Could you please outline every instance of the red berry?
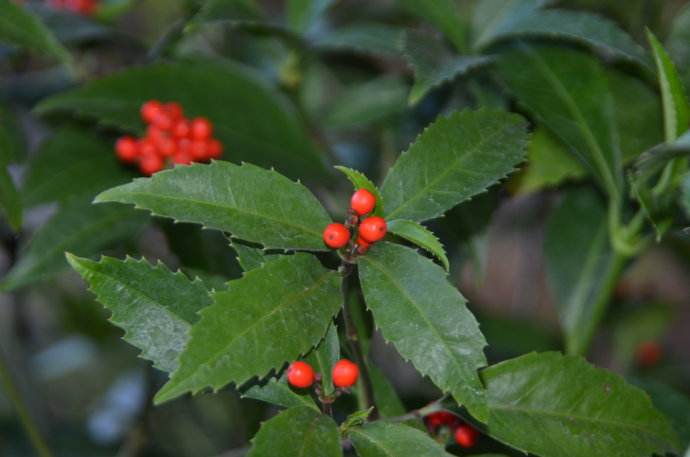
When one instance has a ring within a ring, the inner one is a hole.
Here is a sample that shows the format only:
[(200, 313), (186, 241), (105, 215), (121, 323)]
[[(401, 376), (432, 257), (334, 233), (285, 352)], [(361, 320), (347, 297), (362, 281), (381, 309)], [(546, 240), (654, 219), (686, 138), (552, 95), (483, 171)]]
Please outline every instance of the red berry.
[(639, 365), (642, 367), (648, 368), (656, 365), (661, 360), (663, 353), (662, 349), (659, 343), (655, 341), (647, 341), (639, 344), (636, 349), (636, 359)]
[(223, 151), (223, 147), (221, 142), (215, 139), (211, 139), (208, 144), (208, 157), (212, 159), (219, 159), (222, 155)]
[(191, 125), (189, 121), (184, 119), (176, 121), (172, 130), (173, 135), (177, 138), (188, 138), (191, 133)]
[(458, 426), (454, 433), (454, 437), (457, 444), (464, 448), (469, 448), (473, 447), (476, 443), (478, 435), (477, 431), (469, 425), (465, 424)]
[(134, 138), (128, 136), (124, 136), (117, 140), (115, 147), (116, 153), (118, 158), (122, 161), (128, 163), (134, 162), (137, 157), (139, 152), (137, 142)]
[(149, 176), (163, 169), (164, 165), (164, 161), (161, 157), (154, 155), (150, 155), (141, 158), (139, 165), (139, 167), (142, 173)]
[(188, 151), (184, 150), (179, 150), (178, 148), (178, 150), (174, 155), (172, 158), (173, 163), (178, 164), (184, 165), (188, 165), (191, 164), (193, 160), (191, 155)]
[(156, 100), (150, 100), (142, 105), (141, 110), (141, 115), (143, 120), (148, 123), (151, 123), (156, 116), (162, 112), (162, 106), (160, 102)]
[(356, 364), (346, 359), (340, 359), (333, 368), (333, 382), (336, 387), (348, 388), (354, 385), (357, 381), (359, 374), (359, 369)]
[(147, 157), (158, 156), (158, 151), (154, 142), (154, 141), (149, 138), (145, 138), (139, 141), (138, 146), (139, 154), (142, 159)]
[(193, 139), (200, 140), (207, 140), (212, 136), (213, 128), (211, 123), (207, 118), (199, 117), (192, 120), (191, 127), (191, 134)]
[(308, 388), (315, 382), (315, 374), (313, 368), (308, 363), (301, 361), (296, 361), (289, 365), (287, 372), (287, 378), (289, 383), (293, 386), (299, 388)]
[(359, 189), (352, 195), (351, 202), (351, 207), (353, 211), (357, 214), (361, 216), (370, 213), (375, 208), (376, 204), (376, 197), (369, 191), (365, 189)]
[(350, 238), (350, 232), (343, 224), (337, 223), (330, 223), (325, 229), (323, 233), (323, 239), (325, 244), (330, 248), (334, 249), (338, 249), (344, 247), (348, 242)]
[(145, 137), (151, 140), (155, 143), (159, 141), (163, 138), (167, 138), (168, 134), (159, 128), (153, 125), (151, 125), (147, 128)]
[(170, 116), (173, 121), (177, 121), (183, 119), (183, 111), (181, 107), (178, 103), (174, 102), (169, 102), (171, 103), (166, 103), (163, 107), (166, 113)]
[(371, 245), (371, 243), (367, 242), (367, 241), (360, 237), (358, 237), (356, 241), (356, 243), (358, 247), (358, 251), (361, 255), (362, 254), (366, 253)]
[(177, 149), (176, 143), (171, 137), (164, 136), (155, 141), (154, 142), (160, 155), (164, 157), (169, 157), (174, 155)]
[(193, 160), (198, 161), (208, 160), (208, 142), (199, 140), (194, 140), (196, 141), (192, 141), (190, 152)]
[(426, 416), (425, 420), (428, 425), (434, 429), (443, 426), (451, 426), (457, 422), (457, 417), (451, 413), (446, 411), (440, 411), (433, 413)]
[(382, 217), (374, 216), (364, 219), (360, 224), (358, 233), (361, 238), (370, 243), (373, 243), (382, 239), (385, 235), (387, 230), (386, 222)]
[(174, 121), (172, 117), (167, 111), (162, 109), (155, 115), (151, 121), (152, 125), (153, 125), (159, 129), (165, 131), (169, 131), (172, 129)]

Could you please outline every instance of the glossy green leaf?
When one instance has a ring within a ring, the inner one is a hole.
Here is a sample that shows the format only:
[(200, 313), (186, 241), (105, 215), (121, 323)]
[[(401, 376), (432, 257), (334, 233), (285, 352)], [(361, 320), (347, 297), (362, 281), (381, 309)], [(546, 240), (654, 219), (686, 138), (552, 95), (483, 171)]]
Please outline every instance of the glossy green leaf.
[(378, 187), (365, 175), (360, 171), (343, 166), (335, 166), (336, 169), (346, 175), (346, 176), (356, 190), (365, 189), (372, 193), (376, 198), (377, 203), (373, 213), (373, 214), (381, 216), (384, 212), (384, 205), (385, 203)]
[(186, 60), (132, 68), (89, 83), (79, 88), (50, 97), (39, 104), (36, 110), (40, 113), (71, 112), (81, 117), (94, 118), (104, 124), (136, 132), (143, 130), (138, 108), (147, 100), (178, 101), (188, 117), (205, 116), (214, 123), (214, 135), (224, 144), (224, 159), (236, 162), (245, 161), (266, 167), (274, 167), (279, 171), (294, 178), (312, 178), (324, 171), (324, 166), (299, 117), (286, 98), (272, 88), (254, 71), (234, 63), (205, 60)]
[(598, 196), (594, 192), (578, 189), (567, 194), (548, 220), (544, 249), (546, 260), (548, 282), (555, 299), (557, 309), (564, 332), (567, 352), (573, 354), (584, 354), (609, 302), (616, 278), (620, 272), (621, 261), (613, 252), (609, 242), (607, 219), (607, 214)]
[(690, 416), (687, 411), (690, 411), (690, 397), (684, 392), (679, 391), (664, 383), (650, 378), (644, 379), (633, 379), (631, 382), (644, 390), (650, 397), (653, 403), (658, 410), (665, 414), (670, 421), (681, 443), (690, 443)]
[(462, 52), (465, 50), (467, 41), (467, 26), (461, 18), (456, 2), (452, 0), (436, 0), (432, 1), (422, 0), (401, 0), (401, 3), (412, 13), (423, 18), (441, 30), (451, 43), (452, 42), (458, 51)]
[(329, 31), (315, 38), (313, 45), (318, 49), (330, 51), (353, 51), (359, 53), (392, 57), (398, 57), (402, 48), (405, 32), (403, 28), (380, 23), (353, 23)]
[(518, 22), (531, 15), (536, 11), (555, 2), (555, 0), (484, 0), (478, 2), (474, 10), (472, 19), (473, 37), (473, 46), (476, 48), (487, 46), (495, 36), (505, 29), (510, 27), (513, 23)]
[(648, 457), (654, 454), (660, 455), (677, 450), (677, 440), (666, 418), (654, 408), (648, 396), (641, 390), (628, 384), (618, 375), (589, 365), (584, 359), (574, 356), (564, 356), (558, 353), (533, 353), (486, 368), (482, 373), (487, 389), (490, 411), (488, 430), (493, 437), (523, 451), (542, 456), (557, 457), (586, 457), (599, 456), (622, 457)]
[(670, 57), (662, 45), (652, 33), (651, 31), (647, 30), (647, 37), (652, 49), (658, 72), (663, 105), (665, 132), (666, 142), (673, 142), (683, 133), (687, 130), (690, 123), (690, 109), (683, 84), (673, 63)]
[(486, 400), (477, 370), (487, 365), (483, 350), (486, 342), (473, 315), (466, 307), (466, 301), (456, 288), (449, 283), (444, 270), (412, 249), (391, 243), (382, 243), (374, 246), (367, 254), (359, 259), (359, 274), (366, 303), (373, 314), (377, 326), (386, 340), (392, 343), (404, 359), (410, 360), (420, 373), (427, 376), (444, 392), (450, 392), (459, 403), (465, 405), (474, 416), (483, 421), (487, 416)]
[(263, 424), (258, 433), (252, 440), (253, 445), (247, 457), (293, 456), (298, 457), (342, 457), (341, 443), (338, 429), (336, 424), (332, 419), (309, 407), (289, 408)]
[(65, 63), (71, 63), (71, 58), (68, 52), (57, 40), (50, 30), (36, 17), (31, 14), (23, 7), (10, 0), (0, 0), (0, 42), (24, 48), (41, 53), (52, 56)]
[(141, 357), (153, 362), (154, 367), (169, 373), (177, 369), (179, 356), (188, 342), (190, 329), (198, 320), (198, 311), (212, 303), (208, 292), (200, 280), (191, 281), (181, 272), (172, 272), (160, 262), (153, 266), (144, 259), (138, 260), (128, 258), (124, 261), (109, 257), (102, 257), (98, 262), (68, 254), (67, 260), (89, 285), (89, 290), (95, 294), (98, 301), (111, 311), (111, 322), (125, 331), (123, 339), (141, 350)]
[(480, 56), (461, 56), (451, 53), (444, 47), (444, 43), (427, 33), (408, 31), (405, 38), (404, 53), (406, 58), (414, 71), (415, 77), (414, 84), (408, 96), (409, 105), (417, 104), (431, 90), (464, 74), (474, 69), (485, 65), (491, 62), (491, 58)]
[(267, 254), (265, 250), (256, 246), (251, 246), (245, 243), (239, 242), (241, 241), (232, 240), (230, 244), (237, 254), (236, 258), (243, 270), (248, 271), (259, 267), (267, 261), (279, 255), (280, 254)]
[(519, 163), (523, 161), (528, 140), (526, 121), (518, 115), (492, 110), (456, 112), (447, 117), (440, 117), (420, 134), (408, 150), (402, 153), (387, 175), (381, 189), (385, 205), (386, 219), (406, 219), (422, 221), (437, 217), (456, 205), (482, 192), (511, 173)]
[(317, 25), (319, 20), (330, 6), (334, 3), (334, 0), (286, 0), (286, 15), (287, 21), (291, 28), (301, 33), (305, 34), (309, 32), (313, 27)]
[(413, 221), (402, 219), (397, 219), (387, 223), (388, 232), (403, 238), (421, 247), (429, 252), (437, 258), (442, 264), (446, 270), (449, 270), (449, 262), (442, 244), (435, 234), (425, 227), (418, 223)]
[(148, 220), (146, 216), (121, 205), (94, 205), (80, 200), (71, 202), (58, 209), (56, 214), (34, 234), (26, 248), (20, 254), (20, 259), (0, 283), (0, 290), (9, 291), (42, 280), (67, 268), (64, 253), (69, 252), (82, 256), (90, 256), (120, 240), (128, 239), (141, 229)]
[(335, 390), (332, 379), (332, 369), (340, 358), (340, 343), (336, 324), (330, 325), (326, 334), (317, 347), (312, 350), (305, 360), (314, 368), (316, 372), (321, 374), (322, 384), (322, 388), (325, 395), (332, 395)]
[(405, 407), (393, 386), (382, 371), (375, 364), (369, 364), (369, 372), (372, 384), (373, 392), (379, 415), (384, 418), (389, 417), (394, 417), (404, 415), (406, 411)]
[(318, 411), (316, 404), (312, 398), (305, 392), (299, 393), (291, 388), (284, 380), (279, 380), (272, 378), (264, 385), (260, 385), (254, 386), (247, 390), (242, 396), (242, 398), (248, 398), (265, 402), (275, 405), (287, 408), (306, 406)]
[(23, 202), (28, 207), (55, 201), (62, 202), (79, 196), (93, 196), (98, 192), (130, 180), (133, 175), (116, 159), (112, 145), (107, 145), (96, 136), (73, 129), (61, 129), (51, 138), (43, 143), (29, 164), (23, 187)]
[(498, 74), (501, 81), (526, 109), (530, 111), (543, 125), (547, 126), (598, 179), (603, 188), (614, 198), (620, 195), (622, 183), (622, 161), (613, 117), (613, 101), (602, 66), (592, 57), (576, 51), (559, 48), (533, 48), (522, 45), (519, 50), (504, 55), (499, 59)]
[(192, 328), (190, 341), (186, 350), (181, 356), (179, 369), (173, 373), (172, 378), (156, 395), (155, 402), (159, 404), (188, 392), (196, 393), (208, 386), (216, 390), (232, 382), (239, 386), (255, 376), (260, 377), (307, 352), (324, 336), (333, 317), (341, 307), (340, 278), (337, 272), (325, 269), (316, 258), (308, 254), (299, 253), (294, 255), (282, 256), (246, 273), (241, 279), (229, 282), (228, 290), (213, 292), (214, 303), (201, 311), (201, 320)]
[(210, 164), (196, 164), (189, 166), (179, 166), (171, 170), (160, 172), (149, 178), (139, 178), (128, 184), (105, 191), (96, 197), (96, 202), (117, 202), (134, 204), (138, 208), (146, 209), (157, 215), (168, 217), (178, 221), (198, 223), (210, 228), (225, 231), (240, 239), (260, 244), (268, 248), (325, 250), (322, 239), (322, 230), (330, 222), (330, 218), (319, 202), (302, 184), (294, 182), (272, 170), (267, 170), (248, 164), (239, 166), (226, 162), (214, 162)]
[(363, 426), (350, 429), (349, 434), (359, 457), (452, 457), (444, 449), (442, 445), (433, 440), (427, 433), (403, 424), (376, 421)]

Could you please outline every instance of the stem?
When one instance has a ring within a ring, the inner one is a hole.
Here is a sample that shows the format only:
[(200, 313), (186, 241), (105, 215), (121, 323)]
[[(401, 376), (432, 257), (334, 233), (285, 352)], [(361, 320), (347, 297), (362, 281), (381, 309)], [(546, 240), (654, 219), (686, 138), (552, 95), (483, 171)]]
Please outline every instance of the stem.
[(51, 457), (52, 453), (40, 433), (38, 427), (31, 416), (18, 390), (8, 367), (2, 348), (0, 348), (0, 384), (11, 402), (18, 416), (20, 421), (28, 436), (37, 454), (41, 457)]
[(420, 419), (428, 415), (443, 410), (442, 404), (448, 396), (446, 393), (445, 395), (421, 408), (413, 410), (403, 415), (384, 419), (390, 422), (404, 422), (416, 419)]
[(364, 401), (367, 408), (373, 408), (370, 416), (372, 420), (378, 419), (379, 415), (377, 406), (374, 399), (373, 386), (366, 359), (361, 346), (357, 329), (348, 308), (348, 293), (351, 280), (351, 274), (354, 268), (353, 264), (343, 262), (340, 269), (343, 276), (342, 289), (343, 300), (344, 300), (342, 309), (347, 339), (356, 363), (360, 368), (363, 390)]

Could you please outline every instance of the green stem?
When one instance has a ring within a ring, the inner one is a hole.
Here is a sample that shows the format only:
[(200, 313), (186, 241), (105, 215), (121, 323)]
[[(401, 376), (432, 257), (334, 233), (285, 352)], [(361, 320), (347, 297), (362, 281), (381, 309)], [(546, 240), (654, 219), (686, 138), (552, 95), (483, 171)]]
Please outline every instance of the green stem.
[(38, 427), (31, 416), (18, 390), (8, 367), (2, 348), (0, 348), (0, 384), (11, 402), (18, 416), (20, 421), (28, 436), (37, 454), (41, 457), (50, 457), (53, 455), (40, 433)]

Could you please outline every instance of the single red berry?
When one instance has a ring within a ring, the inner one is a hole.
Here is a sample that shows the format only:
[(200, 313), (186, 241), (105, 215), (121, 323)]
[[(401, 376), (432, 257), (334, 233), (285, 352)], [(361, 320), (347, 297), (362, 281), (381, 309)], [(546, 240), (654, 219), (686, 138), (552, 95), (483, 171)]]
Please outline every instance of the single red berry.
[(138, 145), (139, 155), (141, 159), (154, 156), (158, 157), (158, 150), (153, 140), (149, 138), (144, 138), (139, 141)]
[(212, 159), (218, 159), (222, 157), (223, 149), (222, 143), (215, 139), (211, 139), (208, 144), (208, 157)]
[(458, 426), (454, 433), (454, 437), (457, 444), (464, 448), (470, 448), (475, 446), (478, 437), (478, 433), (475, 429), (468, 425), (463, 424)]
[(370, 243), (376, 242), (380, 240), (385, 236), (387, 229), (386, 221), (382, 217), (374, 216), (364, 219), (360, 224), (358, 233), (361, 238)]
[(358, 251), (361, 255), (362, 254), (366, 253), (371, 245), (372, 244), (364, 240), (361, 236), (357, 238), (356, 243), (358, 247)]
[(450, 426), (455, 424), (458, 420), (456, 416), (451, 413), (447, 411), (440, 411), (427, 415), (425, 418), (426, 423), (432, 428), (436, 429), (442, 426)]
[(343, 224), (337, 223), (330, 223), (325, 229), (323, 233), (323, 239), (325, 244), (330, 248), (334, 249), (338, 249), (344, 247), (348, 242), (350, 238), (350, 232)]
[(172, 132), (174, 137), (179, 138), (188, 138), (191, 134), (191, 124), (188, 120), (184, 119), (179, 119), (181, 120), (176, 121), (173, 127)]
[(169, 102), (171, 103), (166, 103), (163, 107), (166, 112), (171, 118), (174, 121), (180, 121), (183, 117), (183, 111), (179, 103), (173, 102)]
[(144, 121), (150, 124), (156, 116), (161, 113), (162, 109), (162, 105), (159, 101), (155, 100), (150, 100), (143, 104), (141, 108), (141, 116)]
[(301, 361), (296, 361), (289, 365), (287, 372), (287, 378), (289, 383), (293, 386), (299, 388), (308, 388), (315, 382), (315, 374), (313, 368), (308, 363)]
[(198, 140), (194, 140), (191, 144), (191, 149), (190, 149), (193, 160), (198, 161), (208, 160), (208, 150), (209, 150), (207, 141)]
[(663, 353), (661, 345), (655, 341), (646, 341), (639, 344), (636, 349), (636, 360), (641, 367), (649, 368), (654, 366), (661, 360)]
[(161, 157), (154, 155), (150, 155), (141, 158), (139, 165), (140, 171), (145, 175), (149, 176), (163, 169), (164, 165), (164, 161)]
[(191, 125), (191, 134), (193, 139), (200, 140), (208, 140), (212, 136), (213, 128), (211, 123), (207, 118), (199, 117), (192, 120)]
[(139, 152), (137, 142), (133, 137), (125, 136), (118, 139), (115, 146), (116, 153), (118, 158), (122, 161), (127, 163), (131, 163), (135, 161), (137, 157)]
[(376, 197), (369, 191), (365, 189), (359, 189), (352, 195), (351, 202), (351, 207), (353, 211), (357, 214), (361, 216), (369, 213), (375, 209), (376, 203)]
[(359, 367), (354, 363), (346, 359), (341, 359), (334, 366), (332, 375), (333, 377), (333, 382), (336, 387), (348, 388), (354, 385), (357, 381), (359, 374)]
[(172, 158), (173, 163), (178, 164), (184, 165), (188, 165), (192, 163), (193, 161), (191, 154), (188, 151), (184, 150), (179, 150), (178, 148), (178, 150), (174, 155)]

